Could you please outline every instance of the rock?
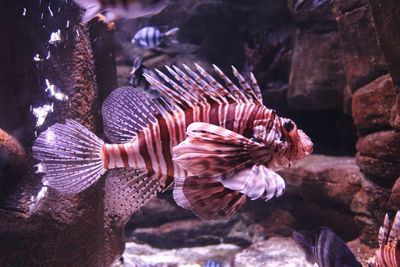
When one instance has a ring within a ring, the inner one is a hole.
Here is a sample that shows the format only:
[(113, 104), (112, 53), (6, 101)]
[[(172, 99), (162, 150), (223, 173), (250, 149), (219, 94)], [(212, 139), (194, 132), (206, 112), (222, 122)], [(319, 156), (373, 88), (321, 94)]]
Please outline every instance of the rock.
[(371, 257), (375, 255), (375, 249), (369, 247), (363, 243), (358, 239), (357, 239), (347, 243), (347, 245), (356, 257), (358, 261), (363, 265), (361, 266), (368, 266), (368, 261)]
[(172, 222), (187, 219), (194, 219), (197, 217), (190, 211), (179, 207), (173, 199), (172, 193), (168, 191), (168, 192), (162, 194), (152, 200), (138, 210), (131, 218), (127, 225), (127, 229), (133, 230), (137, 228), (141, 228), (156, 227), (164, 224), (168, 222)]
[(359, 139), (356, 146), (358, 152), (356, 158), (360, 168), (365, 174), (381, 178), (394, 180), (400, 175), (400, 133), (393, 130), (390, 131), (384, 131), (373, 133)]
[(335, 7), (342, 13), (350, 12), (357, 8), (367, 5), (368, 5), (368, 0), (335, 0)]
[(353, 92), (357, 90), (358, 88), (367, 84), (386, 72), (387, 68), (385, 59), (379, 45), (375, 28), (371, 12), (367, 0), (358, 0), (350, 1), (340, 0), (337, 3), (336, 13), (342, 49), (341, 54), (344, 60), (344, 69), (347, 82)]
[(125, 267), (138, 267), (142, 266), (153, 267), (191, 266), (196, 267), (204, 266), (205, 262), (209, 260), (213, 260), (222, 266), (227, 267), (231, 266), (231, 261), (233, 260), (234, 256), (241, 248), (231, 244), (220, 244), (220, 245), (178, 249), (164, 250), (153, 248), (147, 245), (142, 245), (131, 242), (127, 242), (125, 251), (123, 255), (123, 262)]
[(297, 246), (291, 238), (273, 237), (266, 241), (262, 241), (254, 244), (248, 248), (239, 253), (235, 255), (233, 266), (240, 267), (244, 267), (251, 266), (258, 267), (264, 266), (273, 267), (284, 266), (303, 267), (314, 266), (306, 262), (304, 254)]
[(396, 98), (396, 101), (393, 107), (392, 106), (391, 115), (390, 123), (392, 127), (398, 130), (400, 130), (400, 93), (399, 93)]
[[(248, 238), (247, 234), (241, 234), (231, 232), (235, 231), (234, 226), (240, 219), (239, 215), (237, 215), (226, 221), (202, 221), (197, 219), (177, 221), (164, 224), (160, 226), (152, 228), (138, 228), (129, 234), (129, 240), (140, 243), (146, 243), (159, 248), (172, 248), (200, 246), (215, 244), (218, 244), (222, 242), (228, 242), (240, 245), (241, 246), (247, 246), (252, 242)], [(182, 237), (186, 237), (183, 240)]]
[[(31, 159), (31, 149), (36, 130), (40, 132), (55, 122), (61, 123), (66, 119), (74, 119), (94, 131), (98, 129), (97, 123), (100, 118), (97, 108), (101, 105), (97, 89), (105, 90), (106, 85), (97, 85), (92, 46), (87, 27), (80, 24), (80, 9), (71, 1), (55, 0), (50, 3), (31, 2), (28, 6), (21, 2), (7, 1), (0, 16), (4, 26), (0, 30), (0, 34), (8, 38), (7, 50), (2, 48), (0, 64), (2, 70), (7, 70), (1, 75), (0, 120), (0, 127), (15, 136), (24, 146), (27, 156), (28, 172), (18, 177), (20, 183), (5, 198), (0, 200), (0, 266), (104, 266), (108, 266), (123, 253), (122, 226), (111, 225), (104, 216), (103, 198), (104, 194), (102, 180), (81, 194), (63, 194), (41, 184), (42, 174), (34, 174), (34, 166), (37, 162)], [(49, 115), (42, 127), (35, 128), (34, 117), (31, 113), (31, 108), (54, 102), (54, 112)], [(68, 101), (58, 101), (45, 92), (46, 80), (68, 96)], [(49, 44), (50, 34), (58, 29), (61, 33), (62, 40), (56, 44)], [(26, 7), (26, 17), (21, 14)], [(65, 23), (69, 19), (69, 28)], [(105, 66), (111, 69), (116, 66)]]
[(400, 176), (396, 181), (392, 189), (390, 197), (390, 204), (392, 209), (395, 210), (400, 210)]
[[(387, 208), (390, 192), (385, 186), (377, 184), (370, 180), (366, 179), (359, 169), (354, 158), (348, 157), (331, 157), (320, 155), (312, 155), (295, 164), (290, 168), (279, 171), (286, 182), (286, 192), (284, 196), (288, 204), (285, 207), (294, 217), (297, 224), (305, 220), (303, 228), (312, 225), (316, 227), (323, 225), (332, 228), (334, 231), (347, 240), (352, 240), (356, 238), (360, 235), (360, 239), (367, 244), (376, 244), (376, 233), (380, 225), (380, 222)], [(308, 215), (304, 220), (304, 214)]]
[(353, 96), (352, 109), (352, 113), (355, 126), (358, 128), (359, 132), (363, 133), (390, 128), (390, 112), (395, 101), (396, 93), (391, 77), (389, 75), (385, 75), (378, 78), (372, 82), (356, 91)]
[(27, 171), (28, 167), (27, 163), (28, 159), (25, 151), (22, 145), (13, 137), (1, 129), (0, 130), (0, 195), (7, 187), (16, 182), (19, 178), (24, 176)]
[(400, 24), (400, 8), (396, 0), (385, 1), (381, 3), (371, 0), (369, 0), (370, 5), (374, 19), (379, 38), (380, 45), (388, 63), (389, 70), (396, 84), (400, 86), (400, 52), (398, 48), (398, 44), (400, 43), (400, 29), (396, 26)]
[(339, 35), (337, 31), (323, 32), (315, 32), (303, 30), (299, 30), (296, 36), (295, 44), (292, 61), (291, 71), (289, 79), (288, 102), (291, 108), (303, 110), (312, 110), (341, 109), (342, 105), (342, 92), (345, 84), (344, 81), (343, 65), (342, 58), (338, 55), (342, 54), (339, 42)]

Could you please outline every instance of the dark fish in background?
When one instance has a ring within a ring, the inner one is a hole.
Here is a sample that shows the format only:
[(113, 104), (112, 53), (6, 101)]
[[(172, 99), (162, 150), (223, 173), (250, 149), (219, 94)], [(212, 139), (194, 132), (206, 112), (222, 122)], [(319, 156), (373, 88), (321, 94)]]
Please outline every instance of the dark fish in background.
[(322, 227), (312, 231), (293, 232), (292, 237), (297, 245), (302, 249), (305, 254), (307, 261), (312, 264), (316, 264), (320, 267), (360, 267), (362, 266), (356, 259), (351, 250), (347, 247), (346, 243), (339, 238), (332, 230), (326, 227)]
[(216, 261), (212, 260), (207, 260), (204, 265), (204, 267), (221, 267), (221, 264)]
[(132, 43), (136, 44), (140, 47), (147, 49), (152, 49), (160, 46), (165, 43), (166, 39), (176, 34), (179, 30), (180, 29), (176, 27), (166, 31), (162, 31), (162, 28), (156, 27), (145, 27), (141, 29), (133, 36)]
[(150, 84), (160, 91), (161, 97), (151, 100), (140, 88), (124, 87), (114, 90), (101, 106), (105, 133), (111, 144), (107, 144), (76, 121), (67, 120), (65, 124), (56, 123), (40, 134), (33, 146), (33, 156), (39, 161), (38, 172), (45, 173), (42, 183), (65, 193), (79, 193), (97, 182), (104, 173), (108, 172), (105, 187), (105, 212), (111, 216), (126, 218), (160, 192), (165, 190), (174, 183), (174, 198), (178, 205), (191, 210), (201, 218), (210, 220), (224, 219), (233, 215), (249, 198), (266, 200), (283, 195), (285, 184), (283, 178), (275, 171), (302, 159), (312, 152), (313, 144), (307, 135), (290, 119), (277, 116), (275, 111), (264, 106), (260, 89), (253, 74), (248, 81), (232, 66), (234, 76), (238, 79), (239, 85), (234, 84), (218, 67), (214, 66), (215, 70), (227, 86), (221, 84), (200, 66), (195, 64), (197, 72), (184, 65), (184, 70), (166, 66), (170, 76), (156, 70), (159, 79), (145, 75)]
[(133, 66), (130, 74), (131, 76), (129, 83), (131, 86), (143, 89), (146, 92), (153, 98), (155, 97), (159, 97), (160, 95), (157, 89), (152, 86), (146, 79), (144, 75), (148, 75), (152, 77), (156, 78), (157, 76), (154, 71), (153, 71), (142, 64), (143, 60), (141, 56), (136, 56), (134, 59)]
[(392, 225), (390, 229), (390, 222), (388, 214), (386, 214), (383, 225), (384, 226), (380, 227), (378, 237), (379, 247), (374, 258), (373, 258), (369, 264), (369, 266), (374, 267), (400, 267), (400, 211), (398, 211)]
[(82, 23), (85, 23), (96, 17), (98, 13), (104, 14), (105, 22), (111, 22), (121, 18), (132, 19), (157, 14), (163, 10), (167, 4), (168, 0), (74, 0), (78, 5), (85, 9), (85, 12), (82, 18)]
[(334, 1), (332, 0), (293, 0), (294, 4), (293, 9), (295, 13), (307, 11), (311, 11), (321, 7), (326, 4), (331, 3)]

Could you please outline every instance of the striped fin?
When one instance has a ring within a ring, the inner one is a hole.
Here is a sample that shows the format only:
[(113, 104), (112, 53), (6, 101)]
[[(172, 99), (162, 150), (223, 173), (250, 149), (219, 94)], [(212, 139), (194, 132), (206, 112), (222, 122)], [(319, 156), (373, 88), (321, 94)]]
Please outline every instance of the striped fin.
[(238, 80), (243, 92), (245, 93), (247, 97), (251, 99), (255, 102), (262, 104), (262, 100), (260, 101), (257, 96), (251, 85), (250, 85), (238, 71), (234, 66), (231, 66), (233, 73), (237, 79)]
[(181, 191), (182, 191), (187, 202), (190, 203), (190, 209), (200, 218), (206, 220), (217, 220), (226, 219), (233, 215), (246, 201), (246, 196), (237, 192), (235, 192), (226, 188), (220, 183), (211, 179), (204, 178), (200, 178), (196, 176), (189, 176), (184, 181)]
[(65, 124), (56, 123), (40, 134), (36, 140), (32, 148), (34, 158), (41, 161), (38, 165), (38, 172), (45, 173), (42, 182), (46, 185), (65, 193), (78, 193), (89, 187), (97, 181), (105, 171), (100, 154), (101, 149), (103, 142), (87, 129), (78, 123), (72, 120), (66, 120)]
[(184, 169), (197, 176), (203, 177), (214, 178), (220, 177), (241, 170), (249, 165), (253, 165), (251, 153), (262, 150), (263, 146), (246, 138), (241, 135), (234, 132), (218, 126), (206, 123), (196, 122), (189, 125), (187, 132), (188, 137), (178, 145), (173, 148), (173, 160), (179, 164)]
[(267, 201), (275, 196), (278, 197), (282, 195), (284, 191), (285, 187), (285, 183), (281, 176), (269, 169), (263, 165), (255, 165), (251, 168), (247, 168), (240, 171), (234, 174), (230, 177), (223, 178), (221, 182), (225, 187), (235, 191), (237, 191), (247, 196), (253, 200), (261, 198)]
[(170, 67), (166, 66), (167, 70), (176, 81), (169, 77), (161, 71), (156, 70), (162, 81), (148, 75), (144, 76), (150, 84), (159, 90), (166, 102), (171, 102), (183, 108), (195, 104), (213, 101), (220, 104), (224, 103), (226, 104), (232, 101), (239, 103), (255, 103), (262, 104), (261, 91), (253, 75), (251, 78), (251, 82), (246, 81), (240, 73), (233, 67), (234, 73), (239, 82), (242, 90), (231, 81), (217, 66), (213, 65), (215, 70), (218, 74), (226, 83), (226, 88), (216, 81), (213, 77), (197, 64), (195, 64), (196, 71), (183, 64), (184, 71), (175, 66)]
[(394, 242), (399, 239), (398, 238), (400, 233), (400, 211), (397, 212), (392, 225), (388, 238), (388, 242)]
[(149, 176), (145, 170), (125, 169), (112, 169), (107, 176), (105, 187), (105, 195), (104, 199), (105, 211), (110, 217), (117, 216), (121, 218), (128, 219), (134, 212), (153, 198), (161, 191), (165, 188), (165, 185), (159, 184), (160, 179), (155, 179), (154, 175)]
[(313, 264), (317, 262), (316, 261), (314, 253), (315, 247), (314, 248), (315, 238), (310, 232), (301, 233), (293, 230), (292, 237), (295, 242), (305, 254), (306, 261)]
[(137, 88), (131, 87), (123, 87), (115, 89), (107, 98), (102, 105), (102, 113), (104, 125), (104, 132), (109, 140), (114, 143), (119, 143), (130, 142), (139, 130), (143, 129), (149, 125), (149, 123), (155, 123), (156, 119), (155, 116), (161, 112), (159, 106), (153, 101), (149, 100), (143, 91)]
[(249, 100), (237, 86), (224, 74), (222, 70), (221, 70), (215, 65), (213, 65), (214, 69), (218, 74), (225, 82), (229, 91), (237, 98), (239, 102), (246, 103), (250, 102), (249, 101)]
[(211, 87), (212, 88), (217, 91), (218, 94), (226, 98), (228, 98), (233, 100), (237, 103), (237, 99), (233, 97), (233, 95), (225, 88), (219, 83), (207, 72), (199, 65), (196, 62), (195, 65), (196, 68), (203, 77), (204, 79)]

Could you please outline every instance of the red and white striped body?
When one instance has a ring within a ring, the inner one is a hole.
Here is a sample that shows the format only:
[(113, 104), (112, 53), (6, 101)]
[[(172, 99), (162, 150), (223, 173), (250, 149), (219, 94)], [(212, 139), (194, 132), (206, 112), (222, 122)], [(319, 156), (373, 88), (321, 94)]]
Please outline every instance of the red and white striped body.
[(157, 122), (150, 125), (143, 130), (138, 132), (137, 136), (130, 143), (120, 144), (104, 144), (102, 148), (102, 158), (105, 169), (122, 168), (144, 169), (150, 174), (156, 174), (167, 179), (164, 183), (168, 186), (173, 182), (174, 177), (186, 177), (189, 173), (172, 160), (172, 148), (177, 145), (185, 139), (187, 126), (194, 122), (204, 122), (219, 126), (251, 138), (253, 130), (254, 122), (261, 120), (265, 122), (272, 120), (271, 127), (279, 127), (273, 111), (268, 109), (264, 106), (252, 103), (225, 103), (221, 104), (216, 102), (206, 105), (199, 105), (185, 110), (181, 109), (174, 113), (159, 117)]

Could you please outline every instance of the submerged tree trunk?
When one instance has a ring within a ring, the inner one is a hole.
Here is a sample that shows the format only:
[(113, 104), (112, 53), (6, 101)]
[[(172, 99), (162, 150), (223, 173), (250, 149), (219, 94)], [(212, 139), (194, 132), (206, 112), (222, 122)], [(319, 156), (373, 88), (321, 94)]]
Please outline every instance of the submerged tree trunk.
[[(41, 174), (34, 174), (34, 161), (30, 154), (35, 132), (39, 133), (55, 122), (62, 122), (66, 119), (74, 119), (98, 134), (101, 129), (99, 109), (103, 99), (116, 86), (115, 67), (112, 45), (93, 49), (91, 40), (96, 40), (99, 34), (111, 43), (111, 34), (101, 22), (93, 22), (95, 26), (89, 35), (88, 27), (81, 25), (79, 9), (72, 1), (59, 0), (47, 1), (19, 1), (7, 0), (2, 5), (0, 20), (2, 24), (0, 31), (4, 39), (0, 46), (0, 126), (3, 130), (0, 136), (0, 266), (108, 266), (119, 257), (123, 250), (122, 225), (112, 225), (103, 215), (103, 188), (104, 180), (99, 181), (96, 185), (77, 195), (62, 194), (41, 184)], [(52, 106), (53, 111), (49, 113), (43, 125), (35, 125), (35, 119), (30, 110), (45, 104)], [(51, 96), (51, 89), (63, 94), (59, 97)], [(96, 75), (106, 78), (96, 79)], [(103, 52), (110, 56), (102, 56)]]

